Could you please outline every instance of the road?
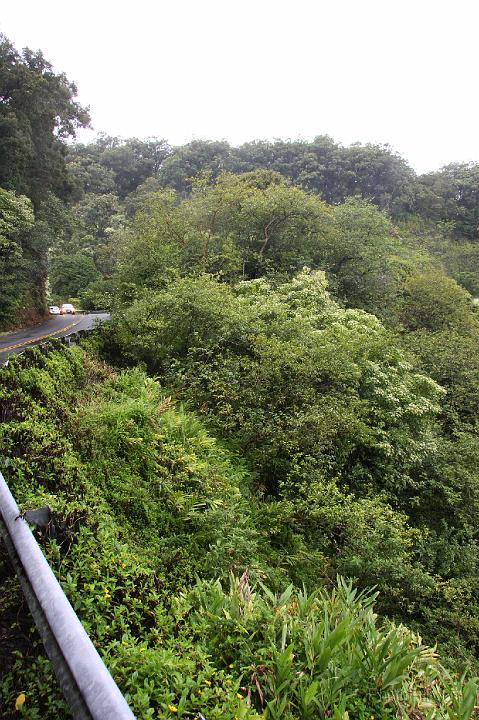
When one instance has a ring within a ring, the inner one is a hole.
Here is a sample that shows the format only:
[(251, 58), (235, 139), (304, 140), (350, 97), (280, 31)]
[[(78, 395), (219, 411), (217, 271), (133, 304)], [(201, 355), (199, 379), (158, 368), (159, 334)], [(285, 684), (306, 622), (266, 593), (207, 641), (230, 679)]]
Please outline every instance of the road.
[(50, 338), (60, 338), (79, 331), (91, 329), (98, 323), (109, 319), (109, 313), (95, 314), (51, 316), (43, 323), (29, 328), (9, 333), (4, 333), (0, 334), (0, 365), (4, 363), (10, 354), (22, 352), (25, 348), (33, 346)]

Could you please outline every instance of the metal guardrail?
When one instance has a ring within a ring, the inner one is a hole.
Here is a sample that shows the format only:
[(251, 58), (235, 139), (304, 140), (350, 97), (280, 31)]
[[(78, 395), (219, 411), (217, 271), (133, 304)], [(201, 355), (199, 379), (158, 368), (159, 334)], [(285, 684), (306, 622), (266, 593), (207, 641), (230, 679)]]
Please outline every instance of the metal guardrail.
[(78, 344), (80, 340), (93, 332), (94, 328), (89, 328), (71, 332), (69, 334), (58, 337), (52, 337), (37, 343), (33, 339), (31, 344), (27, 345), (18, 352), (13, 353), (9, 356), (0, 364), (0, 368), (9, 366), (10, 361), (10, 357), (19, 358), (26, 354), (34, 348), (46, 348), (53, 342), (57, 342), (69, 347)]
[[(0, 348), (0, 355), (6, 351), (21, 347), (21, 350), (15, 350), (2, 361), (0, 361), (0, 367), (9, 365), (9, 356), (19, 357), (23, 355), (33, 348), (37, 347), (42, 348), (46, 347), (51, 341), (57, 341), (69, 346), (77, 344), (81, 339), (95, 330), (98, 324), (92, 327), (76, 330), (72, 329), (64, 335), (58, 335), (58, 333), (63, 332), (64, 328), (60, 328), (49, 335), (39, 338), (32, 338), (12, 347)], [(80, 311), (76, 315), (110, 315), (102, 311), (92, 311), (87, 313)]]
[(0, 531), (22, 586), (23, 591), (64, 695), (76, 720), (134, 720), (133, 714), (66, 597), (26, 522), (23, 518), (2, 474), (0, 472)]

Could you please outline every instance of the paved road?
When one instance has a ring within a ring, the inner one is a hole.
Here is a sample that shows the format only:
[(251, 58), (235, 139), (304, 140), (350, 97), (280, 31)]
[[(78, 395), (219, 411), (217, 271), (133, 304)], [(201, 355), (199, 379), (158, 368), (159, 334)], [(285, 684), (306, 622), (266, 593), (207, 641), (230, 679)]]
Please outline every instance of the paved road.
[(10, 354), (22, 352), (26, 347), (30, 347), (50, 338), (60, 338), (79, 331), (93, 328), (98, 323), (109, 319), (109, 314), (101, 314), (72, 315), (54, 316), (49, 316), (47, 320), (43, 323), (30, 328), (9, 333), (0, 334), (0, 365), (4, 363)]

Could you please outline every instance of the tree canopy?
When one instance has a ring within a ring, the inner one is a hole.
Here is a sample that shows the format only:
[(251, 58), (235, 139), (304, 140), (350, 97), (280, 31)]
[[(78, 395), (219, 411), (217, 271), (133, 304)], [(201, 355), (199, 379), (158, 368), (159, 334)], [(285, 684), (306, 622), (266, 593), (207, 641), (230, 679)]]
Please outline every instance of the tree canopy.
[(52, 265), (50, 277), (51, 289), (54, 295), (63, 299), (78, 297), (82, 291), (87, 288), (89, 284), (99, 280), (102, 276), (97, 269), (93, 260), (90, 256), (78, 253), (69, 257), (64, 256), (57, 262)]
[(64, 74), (55, 74), (41, 52), (33, 52), (27, 49), (20, 55), (2, 34), (0, 38), (0, 96), (2, 100), (0, 107), (0, 186), (15, 190), (30, 197), (37, 209), (47, 192), (51, 191), (61, 197), (67, 197), (71, 189), (65, 165), (66, 148), (63, 141), (75, 135), (76, 129), (89, 123), (88, 111), (75, 102), (76, 86), (68, 80)]
[[(56, 74), (41, 53), (26, 49), (20, 54), (4, 36), (0, 36), (0, 179), (2, 236), (9, 239), (2, 242), (2, 287), (0, 301), (0, 328), (22, 320), (31, 320), (45, 311), (47, 282), (48, 249), (55, 235), (55, 228), (49, 225), (47, 217), (52, 196), (64, 201), (71, 197), (72, 186), (66, 166), (66, 139), (74, 137), (77, 128), (89, 124), (89, 113), (75, 101), (76, 87), (62, 74)], [(14, 228), (7, 229), (12, 216), (12, 207), (15, 218)]]

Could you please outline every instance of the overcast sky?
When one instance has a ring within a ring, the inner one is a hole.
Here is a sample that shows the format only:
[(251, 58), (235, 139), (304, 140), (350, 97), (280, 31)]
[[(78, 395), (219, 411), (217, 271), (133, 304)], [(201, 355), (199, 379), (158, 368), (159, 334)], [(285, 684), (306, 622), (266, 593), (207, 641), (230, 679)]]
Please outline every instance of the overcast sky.
[(2, 5), (0, 28), (19, 50), (25, 46), (41, 50), (57, 71), (63, 71), (78, 85), (80, 102), (90, 106), (93, 130), (126, 137), (160, 136), (177, 145), (195, 138), (226, 139), (235, 144), (254, 139), (291, 138), (312, 139), (315, 135), (328, 134), (341, 143), (362, 142), (389, 143), (420, 172), (436, 169), (449, 162), (479, 160), (478, 93), (479, 47), (479, 0), (175, 0), (128, 0), (84, 0), (78, 4), (55, 0), (16, 0)]

